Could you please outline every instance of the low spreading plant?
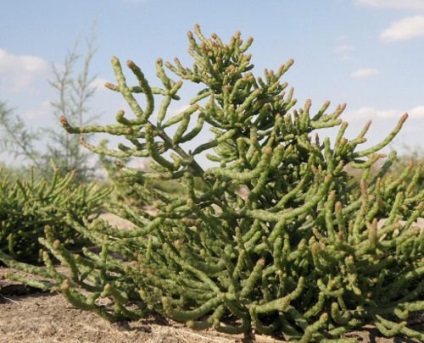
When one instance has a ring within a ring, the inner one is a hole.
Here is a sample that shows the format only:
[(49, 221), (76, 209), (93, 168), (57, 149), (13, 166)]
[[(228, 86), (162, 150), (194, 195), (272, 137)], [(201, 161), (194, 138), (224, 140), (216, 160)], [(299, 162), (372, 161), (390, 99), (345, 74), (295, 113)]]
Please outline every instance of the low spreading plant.
[(101, 190), (94, 184), (75, 185), (72, 172), (63, 176), (55, 168), (52, 179), (36, 178), (32, 170), (27, 177), (16, 178), (6, 169), (0, 167), (0, 251), (15, 259), (35, 263), (39, 260), (39, 251), (41, 247), (38, 239), (44, 236), (44, 230), (46, 226), (50, 227), (51, 235), (63, 242), (64, 246), (74, 249), (88, 241), (83, 236), (64, 220), (68, 215), (77, 220), (89, 217), (93, 220), (100, 210), (104, 199), (111, 191), (106, 188)]
[[(310, 100), (297, 110), (292, 88), (280, 80), (294, 62), (289, 60), (276, 71), (266, 70), (263, 78), (252, 75), (251, 55), (246, 53), (253, 40), (243, 41), (237, 32), (227, 45), (216, 35), (206, 39), (197, 26), (188, 36), (193, 64), (192, 68), (184, 67), (177, 58), (173, 64), (157, 60), (156, 71), (162, 86), (151, 86), (138, 66), (130, 60), (126, 64), (137, 80), (135, 87), (128, 84), (120, 62), (116, 57), (111, 60), (118, 84), (107, 84), (108, 88), (122, 95), (133, 112), (129, 117), (124, 111), (117, 112), (115, 124), (74, 127), (63, 116), (62, 123), (68, 132), (78, 134), (106, 133), (127, 139), (128, 144), (119, 144), (117, 149), (83, 143), (88, 149), (103, 155), (119, 158), (151, 158), (150, 170), (141, 171), (120, 164), (121, 172), (138, 180), (175, 181), (184, 186), (184, 193), (175, 193), (134, 182), (131, 187), (144, 199), (151, 199), (152, 209), (113, 204), (108, 210), (135, 224), (133, 228), (121, 230), (101, 221), (90, 224), (68, 216), (65, 221), (102, 250), (98, 253), (83, 248), (82, 254), (72, 252), (48, 230), (43, 240), (45, 268), (37, 268), (15, 262), (0, 253), (0, 259), (8, 264), (41, 277), (41, 285), (61, 292), (74, 305), (85, 310), (93, 311), (111, 321), (140, 318), (155, 313), (183, 323), (194, 329), (212, 328), (222, 332), (252, 336), (254, 332), (280, 337), (292, 342), (353, 341), (342, 337), (347, 331), (372, 323), (386, 336), (401, 334), (424, 341), (424, 334), (407, 325), (415, 312), (424, 310), (424, 234), (414, 223), (424, 212), (424, 189), (417, 187), (417, 175), (422, 172), (422, 166), (408, 166), (397, 178), (385, 178), (396, 155), (391, 152), (376, 175), (370, 172), (374, 164), (384, 156), (379, 151), (389, 143), (400, 130), (408, 115), (402, 116), (397, 126), (380, 144), (361, 150), (370, 122), (352, 141), (343, 137), (348, 126), (340, 117), (345, 107), (341, 105), (328, 112), (331, 103), (327, 102), (313, 114)], [(199, 84), (202, 88), (183, 111), (175, 115), (168, 114), (171, 103), (178, 100), (183, 81)], [(337, 127), (339, 133), (332, 144), (328, 138), (320, 139), (317, 134), (321, 129)], [(51, 256), (59, 259), (70, 271), (62, 274), (51, 262)], [(207, 167), (198, 163), (200, 156), (206, 156), (214, 165)], [(348, 170), (360, 170), (360, 177), (353, 177)], [(205, 140), (207, 129), (214, 135), (211, 140)], [(168, 76), (169, 71), (180, 79), (176, 81)]]

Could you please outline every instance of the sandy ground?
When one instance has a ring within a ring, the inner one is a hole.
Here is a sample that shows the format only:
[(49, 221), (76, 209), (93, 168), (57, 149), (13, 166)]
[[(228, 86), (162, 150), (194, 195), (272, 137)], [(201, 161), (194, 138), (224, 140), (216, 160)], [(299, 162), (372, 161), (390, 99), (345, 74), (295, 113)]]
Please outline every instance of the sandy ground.
[[(196, 332), (172, 322), (166, 323), (161, 323), (154, 319), (112, 324), (93, 313), (80, 310), (73, 307), (59, 294), (40, 293), (39, 291), (2, 279), (2, 275), (12, 270), (0, 266), (0, 343), (51, 343), (55, 342), (72, 343), (163, 343), (246, 343), (253, 340), (245, 340), (240, 336), (230, 336), (211, 331), (203, 332)], [(356, 337), (358, 342), (383, 343), (410, 343), (418, 341), (409, 340), (404, 337), (398, 337), (390, 339), (379, 336), (378, 332), (372, 327), (366, 327), (361, 330), (350, 333), (347, 337)], [(262, 336), (255, 336), (255, 342), (262, 343), (283, 342)], [(414, 328), (424, 331), (424, 313), (414, 324)], [(105, 219), (115, 221), (114, 224), (129, 225), (130, 223), (120, 223), (117, 218), (106, 217)]]
[(67, 303), (61, 295), (35, 294), (28, 295), (0, 295), (0, 342), (9, 343), (43, 343), (58, 342), (75, 343), (79, 342), (118, 343), (151, 342), (197, 342), (201, 343), (218, 342), (228, 343), (238, 341), (233, 338), (221, 336), (216, 333), (196, 333), (176, 324), (168, 325), (161, 325), (153, 321), (146, 320), (127, 323), (112, 324), (104, 320), (93, 313), (86, 312), (76, 309)]
[[(59, 294), (40, 293), (21, 285), (2, 282), (0, 289), (0, 343), (7, 343), (145, 343), (242, 343), (253, 342), (253, 340), (243, 340), (243, 336), (231, 336), (211, 331), (201, 332), (193, 331), (175, 322), (161, 323), (153, 319), (119, 323), (110, 323), (93, 313), (80, 310), (73, 307)], [(415, 341), (400, 337), (390, 339), (379, 336), (378, 332), (372, 327), (366, 327), (361, 330), (350, 333), (347, 337), (356, 337), (358, 342), (393, 343), (411, 343)], [(281, 343), (283, 342), (264, 336), (257, 335), (254, 342), (263, 343)], [(0, 268), (0, 275), (5, 272), (7, 268)]]

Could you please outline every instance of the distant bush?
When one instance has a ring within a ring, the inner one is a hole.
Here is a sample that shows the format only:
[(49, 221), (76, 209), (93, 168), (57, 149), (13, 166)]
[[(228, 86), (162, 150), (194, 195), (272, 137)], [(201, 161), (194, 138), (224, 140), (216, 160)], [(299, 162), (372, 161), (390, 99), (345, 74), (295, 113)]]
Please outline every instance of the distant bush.
[(70, 216), (82, 224), (84, 219), (95, 216), (101, 208), (103, 199), (110, 193), (109, 189), (100, 190), (94, 183), (77, 185), (73, 181), (73, 172), (62, 176), (58, 170), (54, 170), (52, 179), (36, 178), (33, 171), (26, 178), (22, 177), (17, 178), (6, 169), (0, 167), (0, 250), (14, 258), (22, 261), (37, 262), (39, 258), (40, 243), (39, 238), (44, 236), (44, 230), (46, 226), (50, 226), (53, 237), (59, 239), (69, 248), (75, 248), (87, 241), (83, 236), (65, 221), (66, 216)]
[[(154, 171), (149, 166), (153, 161), (147, 159), (138, 167), (133, 169), (130, 173), (120, 168), (129, 161), (123, 160), (114, 160), (100, 155), (100, 163), (107, 174), (106, 183), (114, 186), (111, 196), (115, 202), (126, 204), (136, 207), (150, 206), (160, 198), (159, 193), (170, 194), (176, 194), (185, 195), (186, 186), (179, 179), (173, 180), (156, 178), (154, 177), (150, 178), (149, 175), (154, 175)], [(206, 189), (201, 179), (198, 177), (194, 179), (194, 186), (196, 190), (201, 190), (205, 191)], [(105, 146), (105, 140), (100, 146)]]
[(390, 174), (394, 177), (398, 176), (403, 173), (406, 169), (421, 170), (421, 172), (414, 175), (416, 179), (416, 187), (420, 188), (424, 188), (424, 151), (417, 149), (408, 148), (404, 153), (400, 154), (395, 161), (392, 169)]

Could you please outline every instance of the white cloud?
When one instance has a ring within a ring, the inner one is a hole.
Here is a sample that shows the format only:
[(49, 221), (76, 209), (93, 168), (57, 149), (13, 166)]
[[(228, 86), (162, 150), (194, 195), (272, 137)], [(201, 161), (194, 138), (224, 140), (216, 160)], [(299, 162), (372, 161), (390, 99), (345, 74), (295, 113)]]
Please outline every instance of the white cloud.
[(381, 33), (380, 39), (385, 42), (393, 42), (411, 39), (424, 36), (424, 16), (420, 15), (416, 16), (410, 17), (394, 22), (388, 28)]
[(97, 91), (100, 91), (107, 90), (106, 86), (105, 88), (105, 83), (110, 81), (103, 78), (95, 78), (91, 83), (91, 85), (90, 86)]
[(342, 54), (349, 53), (353, 51), (354, 51), (354, 49), (353, 45), (348, 44), (344, 43), (341, 43), (334, 48), (334, 52), (338, 54)]
[(334, 53), (340, 58), (344, 60), (348, 60), (352, 59), (353, 53), (355, 49), (354, 45), (350, 44), (348, 35), (343, 34), (339, 35), (336, 39), (336, 43), (333, 49), (333, 53)]
[(351, 73), (351, 77), (356, 78), (365, 78), (374, 76), (379, 74), (379, 70), (374, 68), (360, 68)]
[(372, 107), (364, 107), (353, 111), (347, 112), (346, 111), (346, 116), (347, 116), (352, 119), (361, 119), (359, 120), (368, 119), (372, 119), (376, 118), (385, 119), (400, 117), (403, 113), (400, 111), (392, 109), (376, 109)]
[(353, 120), (357, 119), (359, 120), (370, 119), (368, 120), (377, 119), (399, 119), (405, 112), (408, 113), (410, 119), (424, 118), (424, 105), (420, 105), (410, 109), (406, 111), (405, 110), (391, 109), (378, 109), (371, 107), (364, 107), (353, 111), (347, 112), (343, 115), (349, 117), (349, 120)]
[(420, 105), (422, 106), (417, 106), (408, 111), (408, 115), (409, 114), (411, 118), (424, 118), (424, 105)]
[(367, 6), (379, 8), (387, 8), (408, 9), (424, 9), (424, 1), (422, 0), (357, 0), (356, 2), (357, 4)]
[(332, 51), (343, 59), (347, 59), (351, 58), (352, 52), (355, 50), (353, 45), (348, 44), (344, 42), (340, 42)]
[(47, 73), (49, 69), (48, 63), (41, 58), (29, 55), (14, 55), (0, 48), (0, 75), (4, 82), (4, 86), (13, 91), (18, 91), (29, 87), (35, 79)]

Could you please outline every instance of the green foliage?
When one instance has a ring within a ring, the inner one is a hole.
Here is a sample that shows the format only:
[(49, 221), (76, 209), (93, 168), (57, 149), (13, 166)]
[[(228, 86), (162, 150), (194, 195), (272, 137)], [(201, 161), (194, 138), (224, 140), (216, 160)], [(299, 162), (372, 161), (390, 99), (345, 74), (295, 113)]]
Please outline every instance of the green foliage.
[[(120, 230), (100, 221), (91, 224), (66, 217), (67, 222), (102, 250), (98, 253), (83, 248), (82, 254), (73, 253), (48, 230), (42, 243), (49, 252), (69, 268), (70, 277), (55, 269), (48, 254), (43, 254), (46, 268), (34, 268), (15, 262), (0, 252), (0, 260), (19, 269), (40, 276), (42, 285), (61, 291), (70, 302), (81, 309), (93, 311), (110, 320), (139, 318), (154, 312), (187, 324), (194, 329), (214, 328), (219, 331), (250, 336), (254, 332), (273, 335), (294, 342), (319, 342), (339, 338), (348, 331), (373, 322), (384, 335), (391, 336), (399, 333), (424, 341), (424, 333), (408, 328), (407, 321), (413, 313), (424, 309), (424, 235), (414, 223), (424, 212), (424, 189), (416, 184), (418, 168), (407, 168), (398, 178), (384, 178), (396, 156), (392, 153), (376, 175), (369, 172), (382, 155), (377, 152), (391, 142), (406, 119), (405, 115), (385, 140), (371, 148), (359, 150), (370, 124), (352, 141), (343, 137), (347, 126), (340, 118), (344, 104), (328, 114), (329, 102), (315, 113), (311, 113), (311, 102), (307, 101), (301, 109), (294, 109), (293, 90), (280, 80), (292, 64), (292, 59), (275, 71), (266, 70), (263, 78), (252, 75), (251, 56), (246, 53), (253, 40), (242, 41), (238, 32), (227, 45), (216, 35), (207, 40), (196, 26), (195, 34), (189, 33), (190, 53), (194, 60), (192, 68), (183, 67), (177, 58), (173, 64), (158, 60), (156, 65), (161, 87), (152, 87), (134, 62), (128, 60), (127, 65), (139, 83), (134, 86), (128, 86), (119, 59), (111, 59), (118, 84), (107, 86), (122, 95), (134, 113), (130, 118), (121, 110), (116, 115), (117, 124), (73, 127), (64, 116), (61, 122), (68, 132), (78, 134), (106, 133), (128, 139), (128, 145), (120, 144), (116, 150), (82, 141), (86, 147), (99, 154), (121, 159), (150, 157), (150, 171), (136, 170), (122, 164), (121, 171), (126, 177), (136, 177), (140, 180), (175, 181), (184, 186), (182, 192), (174, 193), (152, 187), (133, 187), (142, 199), (152, 199), (153, 212), (136, 206), (111, 204), (109, 210), (132, 222), (135, 228)], [(184, 81), (198, 83), (202, 88), (183, 111), (171, 117), (168, 112), (171, 102), (179, 99), (177, 94)], [(329, 127), (339, 127), (339, 132), (334, 143), (312, 134)], [(196, 160), (204, 153), (216, 165), (204, 169)], [(348, 168), (362, 171), (358, 179), (346, 172)], [(204, 141), (207, 127), (214, 134), (212, 140)], [(197, 142), (193, 151), (185, 148), (185, 142)], [(167, 75), (172, 71), (180, 80), (174, 81)], [(136, 99), (140, 94), (145, 97), (144, 106)], [(105, 307), (103, 298), (110, 300)]]
[[(15, 157), (22, 157), (26, 165), (35, 169), (36, 173), (45, 176), (51, 176), (52, 170), (49, 164), (53, 161), (58, 169), (63, 173), (73, 172), (76, 183), (93, 179), (95, 166), (89, 160), (88, 154), (81, 149), (80, 137), (76, 135), (70, 135), (57, 127), (37, 129), (30, 127), (27, 121), (16, 114), (14, 110), (8, 108), (4, 102), (0, 102), (0, 146), (7, 152)], [(56, 120), (56, 125), (60, 126), (59, 117), (65, 115), (75, 124), (82, 125), (91, 122), (95, 117), (86, 117), (89, 110), (89, 104), (95, 93), (95, 89), (92, 84), (96, 76), (91, 76), (90, 67), (96, 51), (95, 46), (95, 29), (87, 40), (87, 47), (84, 55), (79, 54), (79, 39), (66, 56), (62, 66), (52, 65), (53, 79), (48, 82), (58, 95), (58, 100), (50, 102), (54, 110), (53, 116)], [(45, 142), (46, 152), (36, 147), (40, 141)]]
[(70, 173), (62, 176), (56, 168), (51, 179), (36, 179), (33, 172), (26, 178), (17, 178), (2, 167), (0, 173), (0, 251), (7, 254), (16, 259), (31, 262), (37, 262), (41, 246), (38, 239), (44, 236), (44, 230), (46, 226), (50, 227), (52, 237), (59, 239), (66, 247), (75, 249), (88, 240), (65, 221), (65, 216), (71, 216), (82, 223), (83, 218), (93, 220), (101, 208), (102, 201), (110, 193), (109, 189), (100, 190), (94, 183), (76, 186), (73, 179), (74, 175)]
[[(424, 156), (422, 151), (416, 149), (408, 148), (404, 153), (397, 158), (392, 169), (391, 173), (394, 177), (398, 176), (407, 168), (416, 168), (416, 166), (420, 166), (424, 165)], [(424, 171), (414, 177), (418, 178), (416, 181), (417, 187), (424, 187)]]
[[(130, 173), (126, 173), (121, 167), (124, 163), (128, 163), (128, 159), (126, 160), (115, 161), (104, 156), (100, 156), (100, 162), (102, 167), (107, 173), (107, 183), (111, 184), (115, 187), (112, 196), (115, 202), (123, 202), (131, 205), (135, 207), (140, 207), (147, 206), (157, 199), (151, 194), (155, 194), (154, 190), (183, 196), (185, 193), (185, 186), (178, 180), (162, 180), (153, 178), (145, 177), (145, 173), (153, 173), (153, 170), (149, 167), (147, 159), (137, 168), (141, 172)], [(198, 190), (206, 190), (201, 179), (195, 177), (194, 182), (194, 187)], [(147, 187), (151, 191), (146, 191)], [(101, 145), (107, 144), (102, 142)]]
[(30, 130), (25, 124), (24, 120), (14, 114), (14, 110), (8, 107), (5, 102), (0, 101), (0, 118), (1, 134), (0, 145), (4, 151), (6, 151), (16, 157), (23, 155), (37, 168), (41, 168), (38, 158), (40, 156), (34, 147), (34, 142), (40, 138), (39, 134), (33, 130)]
[[(95, 79), (91, 74), (90, 69), (96, 51), (95, 44), (96, 38), (94, 28), (91, 35), (87, 40), (86, 52), (83, 56), (78, 52), (79, 48), (79, 39), (65, 58), (63, 66), (59, 67), (53, 65), (53, 80), (50, 80), (50, 84), (57, 93), (58, 99), (50, 103), (54, 109), (54, 114), (58, 124), (60, 116), (65, 115), (69, 120), (77, 125), (83, 125), (92, 121), (96, 118), (87, 116), (90, 111), (89, 104), (95, 93), (95, 89), (92, 84)], [(56, 128), (47, 130), (50, 139), (47, 148), (46, 160), (50, 159), (54, 160), (58, 168), (63, 172), (75, 171), (75, 177), (77, 181), (86, 181), (93, 178), (94, 167), (90, 165), (88, 154), (81, 149), (80, 138), (78, 135), (71, 135)]]

